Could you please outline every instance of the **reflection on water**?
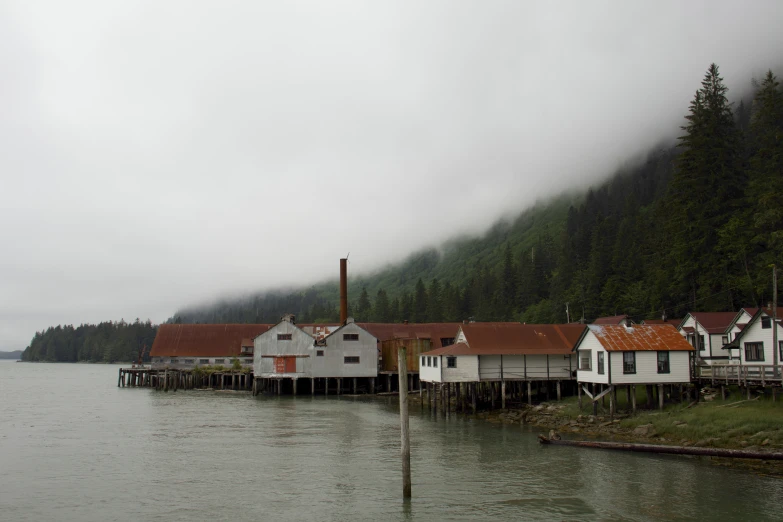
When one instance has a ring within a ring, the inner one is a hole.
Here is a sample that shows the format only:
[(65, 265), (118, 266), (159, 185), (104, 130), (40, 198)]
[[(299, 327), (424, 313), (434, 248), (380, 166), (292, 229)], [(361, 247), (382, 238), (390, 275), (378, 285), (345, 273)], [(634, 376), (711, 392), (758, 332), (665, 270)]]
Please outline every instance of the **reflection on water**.
[(575, 448), (538, 446), (534, 433), (521, 426), (498, 426), (455, 415), (445, 418), (411, 407), (413, 500), (402, 502), (397, 398), (307, 397), (252, 397), (245, 393), (173, 392), (116, 388), (116, 366), (0, 363), (0, 512), (3, 520), (195, 520), (232, 518), (238, 520), (489, 520), (665, 520), (688, 519), (745, 520), (778, 519), (783, 493), (780, 480), (711, 466), (705, 459), (604, 452)]

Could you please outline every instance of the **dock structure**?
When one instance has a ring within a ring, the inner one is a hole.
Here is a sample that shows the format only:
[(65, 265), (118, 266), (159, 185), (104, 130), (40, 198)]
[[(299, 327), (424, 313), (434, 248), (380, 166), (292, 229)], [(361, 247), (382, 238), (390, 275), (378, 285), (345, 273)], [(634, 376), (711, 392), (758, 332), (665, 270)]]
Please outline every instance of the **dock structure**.
[(545, 396), (547, 400), (555, 397), (559, 400), (566, 391), (573, 392), (576, 366), (573, 349), (583, 330), (585, 325), (529, 325), (517, 323), (470, 323), (460, 325), (455, 333), (455, 344), (420, 353), (419, 361), (422, 389), (427, 395), (423, 404), (447, 410), (453, 398), (456, 411), (476, 410), (482, 407), (506, 409), (512, 403), (532, 402)]
[(202, 371), (198, 369), (157, 369), (141, 367), (134, 367), (130, 368), (119, 368), (117, 387), (147, 387), (165, 391), (183, 389), (250, 390), (252, 385), (252, 373), (247, 370)]

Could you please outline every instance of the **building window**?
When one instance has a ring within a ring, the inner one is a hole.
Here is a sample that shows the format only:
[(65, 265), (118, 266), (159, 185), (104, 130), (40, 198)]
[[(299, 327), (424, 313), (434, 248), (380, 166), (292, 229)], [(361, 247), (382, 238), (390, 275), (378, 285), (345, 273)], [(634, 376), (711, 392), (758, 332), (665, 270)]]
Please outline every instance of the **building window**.
[(635, 352), (623, 352), (623, 374), (636, 374), (635, 356)]
[(771, 318), (769, 317), (762, 317), (761, 321), (762, 329), (767, 329), (771, 328)]
[(316, 352), (316, 356), (323, 356), (324, 354), (324, 350), (317, 350)]
[(457, 358), (454, 356), (451, 356), (447, 357), (447, 367), (450, 368), (456, 368), (457, 366)]
[(184, 359), (184, 363), (187, 364), (192, 364), (194, 363), (194, 359)]
[(749, 362), (752, 361), (765, 361), (764, 355), (763, 342), (745, 342), (745, 360)]
[(454, 344), (454, 338), (452, 337), (448, 337), (446, 338), (440, 338), (442, 348), (443, 347), (449, 346)]
[(431, 361), (431, 356), (427, 356), (427, 367), (431, 367), (432, 366)]
[(345, 333), (347, 334), (343, 334), (343, 340), (346, 341), (358, 341), (359, 339), (359, 335), (357, 334), (349, 334)]
[(597, 353), (597, 373), (603, 375), (605, 372), (604, 360), (605, 352), (601, 352), (603, 351)]
[(722, 336), (722, 343), (724, 346), (728, 344), (729, 343), (729, 339), (727, 335), (723, 335), (725, 336)]
[(344, 364), (359, 364), (360, 362), (360, 357), (358, 356), (345, 356), (344, 359)]
[(209, 359), (199, 359), (199, 364), (209, 364)]
[(425, 356), (421, 356), (421, 361), (420, 366), (423, 367), (426, 365), (426, 361)]
[(244, 364), (252, 365), (253, 363), (253, 359), (245, 359)]
[(433, 367), (437, 368), (438, 366), (438, 359), (437, 357), (433, 357)]
[(661, 374), (665, 374), (670, 373), (670, 356), (669, 352), (663, 351), (659, 351), (657, 354), (657, 373)]
[(290, 333), (286, 333), (288, 334), (277, 334), (277, 340), (279, 341), (288, 340), (292, 340), (292, 334)]
[(592, 351), (590, 350), (579, 350), (579, 370), (584, 371), (591, 371)]
[(783, 362), (783, 341), (779, 341), (779, 362)]
[(223, 358), (219, 359), (215, 359), (215, 364), (223, 364), (225, 361), (225, 359), (221, 359)]
[(174, 364), (178, 363), (178, 359), (176, 358), (171, 358), (170, 361), (170, 363)]

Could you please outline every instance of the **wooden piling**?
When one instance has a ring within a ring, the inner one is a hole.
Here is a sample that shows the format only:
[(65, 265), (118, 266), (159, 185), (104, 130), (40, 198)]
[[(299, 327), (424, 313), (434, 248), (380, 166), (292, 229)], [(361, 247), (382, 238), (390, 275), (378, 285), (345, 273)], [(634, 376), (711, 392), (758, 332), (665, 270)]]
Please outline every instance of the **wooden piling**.
[(532, 400), (531, 385), (531, 381), (528, 380), (527, 383), (527, 401), (528, 405), (532, 405)]
[(409, 422), (407, 392), (407, 366), (406, 347), (402, 346), (398, 349), (399, 392), (401, 435), (401, 452), (402, 464), (403, 486), (403, 498), (407, 499), (411, 497), (411, 480), (410, 457), (410, 445)]
[(557, 398), (558, 402), (561, 401), (561, 381), (557, 380), (559, 381), (556, 381), (556, 390)]
[(659, 384), (658, 387), (659, 411), (664, 409), (664, 405), (665, 397), (664, 388), (663, 384)]
[(632, 412), (635, 413), (637, 405), (636, 404), (636, 389), (635, 385), (633, 385), (629, 388), (631, 389), (630, 394), (631, 392), (630, 398), (631, 396), (631, 404)]
[(352, 392), (355, 396), (357, 393), (357, 378), (355, 377), (353, 379), (352, 388)]
[(581, 410), (583, 406), (582, 391), (581, 383), (577, 381), (577, 385), (578, 403), (579, 409)]

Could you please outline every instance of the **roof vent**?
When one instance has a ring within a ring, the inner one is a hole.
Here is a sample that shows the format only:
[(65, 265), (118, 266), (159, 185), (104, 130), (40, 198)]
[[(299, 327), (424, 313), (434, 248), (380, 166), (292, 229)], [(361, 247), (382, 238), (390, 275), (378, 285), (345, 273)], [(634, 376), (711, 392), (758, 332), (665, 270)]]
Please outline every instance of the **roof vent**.
[(346, 322), (346, 324), (351, 324), (355, 322), (355, 321), (353, 317), (347, 317)]
[(281, 319), (283, 321), (288, 322), (292, 324), (295, 324), (295, 315), (293, 314), (284, 314)]

